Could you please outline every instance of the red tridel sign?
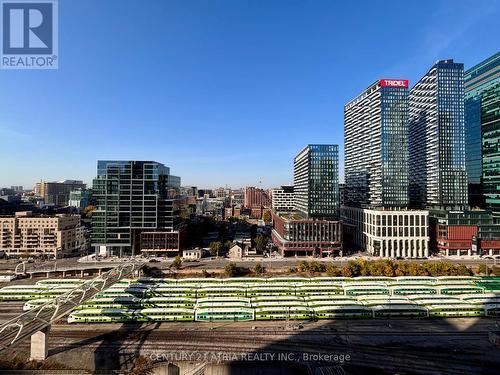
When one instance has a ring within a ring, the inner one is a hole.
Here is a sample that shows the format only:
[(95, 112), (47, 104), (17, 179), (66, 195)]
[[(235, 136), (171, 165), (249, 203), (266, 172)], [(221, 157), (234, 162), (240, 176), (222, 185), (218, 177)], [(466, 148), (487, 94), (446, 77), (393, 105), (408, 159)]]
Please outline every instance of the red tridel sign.
[(408, 80), (404, 80), (386, 79), (381, 79), (379, 82), (381, 87), (400, 87), (407, 88), (408, 86)]

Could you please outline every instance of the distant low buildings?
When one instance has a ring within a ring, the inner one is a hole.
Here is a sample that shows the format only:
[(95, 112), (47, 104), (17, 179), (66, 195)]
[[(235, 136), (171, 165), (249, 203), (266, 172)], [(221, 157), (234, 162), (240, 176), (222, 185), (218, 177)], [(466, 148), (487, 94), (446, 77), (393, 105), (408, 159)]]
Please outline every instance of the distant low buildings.
[(198, 260), (204, 257), (206, 250), (197, 248), (199, 249), (189, 249), (183, 250), (182, 254), (182, 258), (185, 260)]
[(14, 256), (43, 256), (64, 257), (87, 249), (88, 243), (86, 230), (80, 224), (80, 215), (56, 215), (52, 216), (31, 214), (31, 212), (19, 212), (14, 215), (6, 217), (0, 217), (0, 250), (5, 251), (7, 255)]
[(77, 209), (81, 212), (91, 203), (92, 195), (92, 193), (90, 189), (78, 189), (70, 192), (69, 200), (68, 204), (69, 206)]
[(250, 211), (250, 216), (254, 218), (262, 218), (265, 209), (271, 207), (271, 200), (268, 191), (263, 189), (258, 188), (251, 186), (247, 186), (244, 191), (244, 208), (249, 209)]
[(79, 189), (85, 189), (86, 185), (80, 180), (63, 180), (55, 182), (46, 182), (42, 180), (34, 186), (35, 195), (42, 198), (45, 205), (50, 206), (54, 206), (59, 207), (68, 206), (69, 201), (70, 197), (70, 192)]

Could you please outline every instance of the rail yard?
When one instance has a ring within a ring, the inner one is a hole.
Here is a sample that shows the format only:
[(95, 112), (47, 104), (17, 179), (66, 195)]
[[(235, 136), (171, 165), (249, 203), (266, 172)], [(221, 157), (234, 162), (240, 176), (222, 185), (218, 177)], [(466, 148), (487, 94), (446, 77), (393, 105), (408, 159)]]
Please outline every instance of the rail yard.
[[(71, 314), (51, 327), (49, 338), (49, 358), (60, 363), (71, 363), (73, 368), (93, 370), (98, 369), (128, 369), (138, 356), (144, 356), (158, 364), (174, 362), (227, 363), (230, 359), (245, 358), (250, 354), (285, 355), (289, 359), (313, 366), (340, 366), (345, 374), (360, 374), (367, 369), (379, 369), (380, 374), (406, 373), (413, 374), (495, 374), (500, 364), (500, 351), (489, 342), (488, 335), (498, 324), (500, 301), (500, 278), (463, 276), (432, 277), (410, 276), (392, 278), (384, 277), (312, 277), (290, 277), (278, 278), (204, 278), (164, 279), (142, 278), (121, 280), (75, 308)], [(0, 320), (5, 321), (36, 307), (53, 308), (54, 298), (82, 285), (85, 279), (46, 279), (10, 285), (0, 289)], [(16, 349), (15, 355), (29, 355), (29, 342), (25, 342)], [(266, 368), (272, 368), (273, 363), (267, 363)]]
[[(68, 323), (102, 323), (195, 321), (206, 322), (277, 320), (297, 321), (302, 320), (406, 317), (411, 318), (446, 317), (498, 317), (500, 309), (500, 278), (492, 277), (455, 276), (438, 277), (405, 276), (396, 278), (382, 277), (361, 277), (355, 278), (333, 277), (306, 278), (292, 277), (281, 278), (171, 279), (155, 279), (151, 278), (123, 279), (79, 306), (68, 317)], [(0, 289), (0, 301), (25, 301), (23, 309), (28, 310), (41, 306), (47, 309), (54, 308), (53, 299), (78, 287), (84, 279), (46, 279), (38, 281), (33, 285), (12, 285)]]

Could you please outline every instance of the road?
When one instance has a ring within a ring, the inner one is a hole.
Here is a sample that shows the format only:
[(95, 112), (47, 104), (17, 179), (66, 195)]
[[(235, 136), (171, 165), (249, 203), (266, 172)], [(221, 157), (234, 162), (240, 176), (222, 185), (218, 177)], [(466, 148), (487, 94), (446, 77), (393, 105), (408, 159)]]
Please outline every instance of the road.
[[(224, 258), (214, 259), (205, 259), (195, 262), (184, 262), (184, 268), (195, 269), (211, 269), (222, 268), (231, 261), (240, 267), (247, 267), (251, 268), (257, 264), (260, 264), (267, 268), (284, 268), (298, 265), (298, 263), (304, 260), (315, 260), (338, 266), (344, 266), (351, 258), (344, 258), (265, 258), (242, 260), (237, 260)], [(65, 268), (83, 269), (87, 266), (93, 267), (97, 266), (104, 267), (111, 267), (126, 261), (117, 259), (112, 261), (108, 260), (104, 260), (92, 262), (78, 262), (78, 258), (65, 258), (54, 261), (47, 261), (36, 263), (27, 263), (26, 267), (28, 271), (35, 270), (51, 270)], [(427, 260), (408, 259), (407, 261), (414, 262), (435, 261), (445, 261), (457, 264), (463, 264), (469, 266), (476, 266), (482, 264), (486, 264), (492, 267), (497, 261), (490, 259), (450, 258), (446, 259), (444, 258), (434, 257)], [(148, 266), (166, 269), (170, 267), (173, 259), (169, 259), (161, 262), (148, 262)], [(0, 261), (0, 271), (13, 270), (19, 262), (7, 261)]]

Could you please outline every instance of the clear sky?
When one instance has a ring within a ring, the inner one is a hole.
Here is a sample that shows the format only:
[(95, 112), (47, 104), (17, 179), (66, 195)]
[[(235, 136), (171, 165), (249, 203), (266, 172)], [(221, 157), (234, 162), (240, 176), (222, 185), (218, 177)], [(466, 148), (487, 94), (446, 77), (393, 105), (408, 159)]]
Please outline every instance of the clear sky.
[(21, 185), (32, 187), (36, 180), (82, 179), (89, 183), (95, 174), (97, 159), (155, 160), (170, 166), (172, 173), (181, 176), (183, 184), (203, 187), (259, 185), (269, 187), (292, 182), (292, 158), (306, 143), (334, 143), (343, 146), (343, 105), (378, 78), (407, 78), (414, 84), (437, 59), (452, 58), (470, 67), (500, 50), (500, 2), (491, 0), (414, 1), (200, 0), (59, 0), (59, 69), (52, 71), (0, 71), (0, 186)]

